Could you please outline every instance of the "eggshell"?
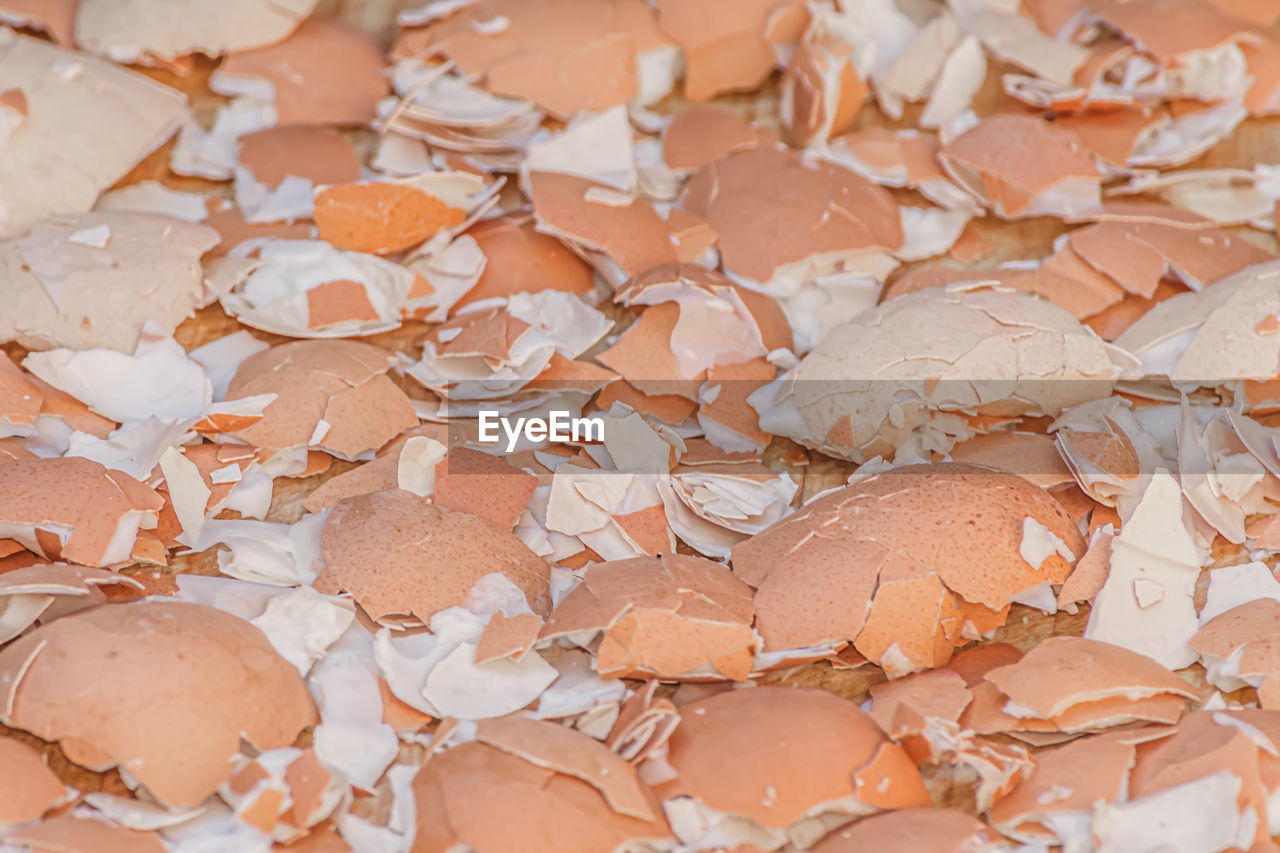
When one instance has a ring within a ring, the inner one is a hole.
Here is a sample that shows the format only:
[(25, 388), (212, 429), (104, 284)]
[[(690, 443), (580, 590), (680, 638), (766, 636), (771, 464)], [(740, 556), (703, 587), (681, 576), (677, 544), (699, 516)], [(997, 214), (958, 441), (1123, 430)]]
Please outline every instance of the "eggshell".
[(283, 4), (272, 0), (238, 0), (232, 4), (193, 0), (177, 3), (149, 0), (81, 0), (75, 18), (75, 40), (85, 49), (124, 64), (156, 57), (171, 61), (187, 54), (200, 52), (210, 57), (278, 42), (288, 36), (315, 7), (317, 0), (292, 0)]
[(71, 794), (34, 748), (14, 738), (0, 738), (0, 758), (6, 770), (0, 786), (0, 823), (18, 823), (38, 819), (50, 809), (66, 801)]
[(460, 744), (431, 758), (413, 781), (418, 824), (412, 853), (445, 853), (461, 844), (495, 853), (590, 853), (601, 850), (614, 850), (627, 844), (669, 843), (670, 833), (664, 820), (645, 821), (613, 811), (598, 789), (580, 779), (529, 763), (516, 755), (480, 742)]
[(242, 736), (261, 750), (289, 745), (303, 728), (316, 722), (313, 701), (296, 669), (277, 654), (259, 630), (243, 620), (209, 606), (170, 601), (147, 601), (91, 608), (62, 617), (9, 644), (0, 653), (0, 686), (5, 696), (3, 722), (49, 740), (62, 741), (66, 748), (108, 766), (121, 765), (161, 802), (171, 806), (198, 805), (230, 774), (232, 757), (239, 752)]
[(505, 297), (515, 293), (540, 291), (546, 289), (564, 290), (584, 297), (592, 288), (591, 268), (551, 236), (538, 233), (533, 222), (504, 217), (482, 220), (466, 232), (475, 239), (486, 259), (485, 269), (476, 285), (455, 304), (454, 312), (469, 304), (496, 297)]
[[(768, 650), (816, 645), (838, 639), (857, 640), (866, 625), (876, 629), (867, 644), (879, 657), (900, 635), (913, 641), (914, 668), (944, 665), (953, 647), (963, 644), (957, 601), (962, 600), (999, 612), (1021, 592), (1045, 581), (1060, 583), (1070, 574), (1071, 563), (1055, 553), (1035, 570), (1019, 553), (1024, 518), (1030, 516), (1046, 526), (1078, 556), (1085, 546), (1070, 517), (1050, 495), (1017, 475), (957, 463), (906, 466), (872, 476), (818, 498), (789, 517), (733, 548), (733, 572), (756, 587), (757, 628)], [(875, 617), (878, 577), (882, 588), (895, 590), (888, 612)]]
[(323, 545), (326, 566), (320, 580), (346, 589), (372, 618), (380, 620), (389, 615), (412, 615), (425, 623), (438, 610), (463, 604), (475, 583), (486, 574), (498, 570), (523, 591), (531, 607), (541, 615), (549, 612), (549, 565), (509, 532), (469, 513), (444, 510), (409, 492), (395, 489), (339, 501), (325, 522)]
[(603, 634), (595, 662), (601, 677), (654, 677), (666, 679), (699, 678), (744, 680), (750, 673), (757, 641), (752, 629), (751, 589), (715, 562), (691, 556), (668, 554), (595, 564), (587, 569), (584, 580), (560, 602), (541, 633), (542, 640), (580, 633)]
[[(930, 801), (915, 768), (897, 746), (889, 743), (870, 717), (848, 701), (819, 690), (788, 687), (760, 687), (721, 693), (681, 707), (681, 723), (669, 740), (667, 760), (677, 775), (674, 780), (657, 785), (655, 791), (664, 798), (688, 796), (709, 808), (754, 821), (761, 826), (782, 829), (805, 816), (829, 811), (846, 815), (875, 811), (860, 801), (855, 776), (877, 760), (878, 754), (897, 755), (906, 763), (887, 778), (890, 786), (903, 792), (902, 805), (925, 805)], [(875, 778), (866, 794), (885, 789)]]
[(975, 818), (955, 810), (938, 808), (907, 808), (866, 818), (824, 837), (813, 849), (814, 853), (857, 853), (864, 850), (874, 850), (880, 853), (966, 853), (983, 850), (1000, 840), (995, 833)]
[(93, 817), (64, 814), (24, 828), (6, 838), (9, 842), (26, 846), (29, 850), (53, 853), (145, 853), (164, 853), (166, 848), (158, 833), (136, 831)]
[[(179, 92), (103, 60), (4, 30), (0, 35), (0, 91), (19, 90), (29, 107), (23, 121), (0, 142), (0, 239), (13, 239), (42, 219), (88, 211), (102, 193), (175, 132), (186, 116), (185, 98)], [(103, 127), (113, 127), (113, 134), (100, 133)]]
[(385, 375), (393, 356), (386, 350), (354, 341), (303, 341), (281, 344), (247, 358), (240, 365), (226, 392), (228, 399), (271, 393), (279, 396), (266, 408), (262, 420), (232, 433), (238, 440), (273, 453), (311, 445), (320, 420), (330, 427), (313, 446), (347, 459), (378, 449), (403, 430), (419, 423), (405, 394)]
[(280, 125), (332, 124), (364, 124), (374, 120), (376, 102), (389, 92), (389, 82), (382, 72), (385, 62), (381, 49), (371, 36), (338, 21), (309, 18), (283, 41), (267, 46), (233, 52), (223, 61), (212, 82), (214, 89), (219, 88), (219, 81), (265, 81), (273, 87), (273, 102)]
[[(0, 244), (0, 299), (11, 308), (0, 314), (0, 340), (14, 340), (30, 349), (105, 347), (132, 353), (146, 322), (153, 321), (168, 335), (205, 300), (200, 256), (217, 243), (217, 234), (210, 228), (165, 216), (125, 212), (96, 212), (48, 220), (35, 225), (26, 236)], [(103, 248), (73, 240), (78, 232), (105, 227), (110, 237)]]
[(754, 147), (760, 142), (758, 132), (743, 118), (728, 109), (709, 105), (691, 107), (676, 113), (664, 130), (662, 140), (664, 160), (670, 168), (696, 170), (723, 156)]

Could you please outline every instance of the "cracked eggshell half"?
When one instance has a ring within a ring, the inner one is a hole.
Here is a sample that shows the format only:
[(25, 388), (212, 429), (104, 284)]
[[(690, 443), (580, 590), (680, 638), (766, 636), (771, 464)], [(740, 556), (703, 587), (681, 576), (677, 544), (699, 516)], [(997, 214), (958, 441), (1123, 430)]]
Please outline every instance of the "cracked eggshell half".
[(198, 805), (230, 775), (243, 738), (261, 750), (290, 745), (302, 729), (317, 722), (312, 698), (296, 669), (277, 654), (263, 634), (251, 624), (214, 607), (173, 601), (147, 601), (91, 608), (57, 619), (0, 650), (0, 710), (5, 724), (60, 743), (70, 759), (93, 770), (118, 767), (168, 807)]

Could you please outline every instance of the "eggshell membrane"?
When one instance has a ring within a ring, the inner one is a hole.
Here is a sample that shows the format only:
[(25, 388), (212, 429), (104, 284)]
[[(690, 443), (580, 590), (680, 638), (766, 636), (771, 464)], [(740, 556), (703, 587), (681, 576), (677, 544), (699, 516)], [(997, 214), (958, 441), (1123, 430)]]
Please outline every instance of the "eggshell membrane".
[[(79, 457), (16, 460), (0, 466), (0, 521), (20, 525), (35, 525), (40, 555), (90, 566), (102, 566), (122, 525), (130, 514), (156, 515), (164, 502), (155, 491), (122, 472), (107, 469), (99, 463)], [(69, 529), (65, 543), (57, 531)]]
[[(0, 91), (20, 90), (28, 105), (26, 118), (6, 137), (0, 164), (0, 239), (13, 239), (44, 218), (87, 212), (104, 192), (176, 131), (186, 116), (185, 97), (173, 89), (105, 61), (24, 36), (13, 36), (0, 45)], [(77, 68), (76, 74), (60, 73), (67, 68)], [(114, 128), (111, 134), (100, 133), (103, 127)]]
[(939, 158), (950, 175), (977, 196), (1001, 207), (1006, 216), (1015, 216), (1029, 205), (1035, 197), (1067, 178), (1079, 178), (1096, 184), (1101, 179), (1092, 158), (1075, 133), (1056, 127), (1052, 123), (1029, 116), (1007, 113), (989, 116), (976, 126), (953, 139), (939, 150)]
[(21, 844), (33, 851), (48, 851), (52, 853), (164, 853), (166, 847), (158, 834), (130, 829), (96, 818), (66, 814), (20, 829), (5, 840), (14, 844)]
[(951, 809), (922, 807), (903, 809), (869, 817), (836, 831), (825, 837), (811, 849), (816, 853), (859, 853), (873, 850), (879, 853), (964, 853), (981, 845), (998, 841), (998, 836), (974, 817)]
[[(8, 309), (0, 314), (0, 340), (13, 340), (30, 349), (107, 347), (132, 354), (146, 321), (153, 321), (169, 334), (205, 300), (200, 255), (217, 244), (217, 232), (204, 226), (156, 214), (104, 211), (47, 220), (36, 225), (23, 237), (0, 244), (0, 300)], [(105, 226), (110, 230), (110, 240), (104, 249), (79, 244), (69, 238), (78, 231)]]
[(521, 222), (507, 217), (482, 220), (466, 232), (476, 241), (486, 258), (485, 268), (478, 283), (454, 305), (453, 313), (471, 303), (495, 297), (505, 297), (517, 293), (561, 290), (584, 296), (593, 289), (591, 268), (553, 237), (539, 233), (532, 221)]
[[(1084, 542), (1069, 516), (1049, 494), (1019, 476), (955, 462), (901, 467), (860, 481), (814, 500), (789, 517), (733, 548), (733, 572), (757, 588), (757, 626), (767, 650), (814, 645), (837, 639), (856, 640), (874, 608), (877, 579), (923, 583), (929, 605), (896, 591), (893, 608), (904, 607), (915, 625), (910, 629), (883, 617), (876, 617), (877, 635), (889, 639), (885, 631), (919, 631), (914, 637), (933, 638), (955, 612), (938, 610), (951, 595), (998, 612), (1019, 593), (1043, 581), (1062, 583), (1072, 568), (1059, 554), (1048, 557), (1038, 571), (1029, 566), (1019, 553), (1024, 518), (1030, 516), (1053, 532), (1076, 554), (1084, 553)], [(945, 633), (959, 645), (958, 631)], [(934, 575), (939, 583), (919, 580)]]
[[(784, 828), (820, 805), (857, 796), (865, 803), (892, 790), (898, 805), (926, 805), (930, 801), (918, 772), (900, 747), (888, 742), (870, 717), (852, 703), (827, 692), (805, 688), (765, 686), (721, 693), (681, 707), (681, 723), (669, 740), (667, 760), (678, 776), (654, 787), (663, 799), (687, 795), (710, 808), (751, 819), (763, 827)], [(860, 789), (854, 778), (861, 773), (865, 784)], [(882, 790), (882, 778), (890, 779)], [(885, 778), (879, 771), (894, 773)]]
[(588, 179), (568, 174), (532, 171), (529, 176), (532, 199), (541, 230), (551, 232), (585, 248), (602, 251), (617, 262), (628, 277), (659, 265), (676, 261), (675, 249), (670, 240), (668, 227), (647, 200), (638, 197), (625, 207), (588, 202), (584, 196), (591, 189), (605, 187)]
[(374, 620), (391, 615), (412, 615), (425, 623), (438, 610), (463, 604), (477, 580), (489, 572), (499, 571), (524, 592), (533, 610), (544, 615), (550, 611), (549, 586), (550, 566), (508, 531), (468, 513), (445, 510), (409, 492), (394, 489), (344, 500), (335, 505), (325, 524), (322, 543), (326, 566), (320, 580), (346, 589)]
[(583, 581), (561, 601), (542, 631), (542, 640), (585, 631), (604, 632), (595, 663), (601, 677), (652, 677), (675, 679), (691, 676), (745, 680), (752, 669), (756, 641), (750, 625), (754, 614), (751, 589), (720, 564), (703, 558), (668, 553), (655, 557), (644, 557), (600, 563), (588, 568)]
[(385, 374), (389, 368), (391, 353), (378, 347), (350, 340), (291, 341), (253, 355), (241, 363), (227, 390), (227, 400), (273, 392), (278, 398), (267, 406), (260, 421), (232, 433), (235, 437), (262, 450), (277, 451), (308, 445), (320, 419), (326, 420), (331, 427), (317, 447), (347, 459), (379, 448), (405, 429), (419, 424), (406, 395)]
[(369, 182), (330, 187), (316, 194), (314, 218), (321, 238), (341, 248), (381, 255), (397, 253), (423, 242), (440, 230), (460, 225), (466, 217), (466, 211), (448, 205), (435, 196), (411, 186), (379, 182)]
[(382, 51), (373, 37), (341, 22), (314, 18), (305, 21), (286, 39), (273, 45), (231, 53), (219, 68), (219, 75), (267, 80), (274, 86), (274, 102), (280, 125), (333, 124), (364, 124), (374, 120), (377, 101), (391, 92), (389, 80), (383, 73), (385, 62)]
[(804, 5), (796, 0), (748, 0), (742, 3), (731, 0), (657, 0), (659, 26), (683, 49), (685, 64), (684, 96), (691, 101), (705, 101), (721, 93), (758, 88), (776, 67), (775, 46), (797, 43), (808, 21)]
[[(718, 243), (725, 270), (761, 283), (771, 280), (780, 267), (818, 254), (865, 249), (895, 249), (902, 245), (903, 235), (896, 203), (888, 192), (855, 173), (833, 163), (811, 160), (796, 151), (759, 148), (728, 155), (699, 169), (689, 181), (683, 203), (688, 210), (706, 219), (720, 235)], [(770, 221), (774, 227), (769, 239), (762, 239), (759, 222)]]
[(1044, 717), (1053, 717), (1082, 702), (1118, 697), (1137, 699), (1167, 693), (1191, 699), (1198, 698), (1191, 686), (1180, 677), (1144, 655), (1108, 643), (1071, 636), (1056, 636), (1045, 639), (1016, 663), (987, 672), (986, 680), (995, 685), (1015, 703), (1035, 711)]
[(724, 108), (709, 105), (691, 107), (675, 114), (663, 132), (662, 140), (664, 160), (670, 168), (696, 170), (726, 155), (755, 147), (760, 141), (757, 130), (738, 114)]
[(535, 765), (587, 782), (597, 789), (615, 812), (649, 822), (658, 816), (651, 797), (637, 777), (634, 768), (610, 749), (594, 739), (575, 730), (553, 722), (515, 716), (502, 717), (477, 722), (476, 737), (478, 741), (503, 750)]
[(597, 789), (585, 781), (529, 763), (515, 755), (482, 743), (465, 743), (430, 758), (413, 782), (417, 817), (416, 835), (411, 853), (447, 853), (462, 844), (491, 853), (595, 853), (602, 850), (617, 850), (627, 842), (645, 840), (668, 841), (671, 833), (662, 817), (649, 822), (614, 812)]
[(360, 176), (360, 163), (351, 144), (333, 128), (313, 126), (286, 126), (270, 128), (245, 134), (239, 140), (240, 163), (251, 172), (258, 181), (274, 189), (289, 175), (307, 179), (315, 184), (338, 184), (358, 180)]
[(0, 687), (4, 692), (4, 723), (49, 740), (63, 741), (70, 758), (75, 745), (124, 768), (166, 806), (195, 806), (227, 779), (242, 736), (260, 750), (290, 745), (303, 728), (317, 722), (313, 701), (296, 668), (280, 657), (257, 627), (216, 608), (192, 603), (154, 600), (85, 609), (48, 623), (0, 650)]
[(6, 769), (0, 780), (0, 823), (17, 823), (36, 819), (68, 798), (68, 790), (44, 761), (39, 752), (25, 743), (10, 737), (2, 737), (0, 741), (0, 765)]
[[(494, 93), (534, 101), (556, 117), (566, 119), (580, 109), (599, 111), (629, 101), (638, 94), (636, 55), (661, 37), (653, 26), (653, 15), (641, 0), (561, 0), (533, 4), (518, 0), (482, 0), (443, 20), (403, 35), (392, 53), (425, 57), (436, 51), (454, 60), (467, 76), (483, 76), (486, 87)], [(475, 25), (505, 17), (507, 26), (488, 34)]]

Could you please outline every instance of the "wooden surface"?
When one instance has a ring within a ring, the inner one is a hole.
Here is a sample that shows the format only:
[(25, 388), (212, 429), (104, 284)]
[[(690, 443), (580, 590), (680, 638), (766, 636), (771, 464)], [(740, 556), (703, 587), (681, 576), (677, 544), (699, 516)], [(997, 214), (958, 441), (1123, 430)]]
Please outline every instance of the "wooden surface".
[[(994, 250), (971, 268), (987, 269), (1009, 260), (1045, 257), (1053, 251), (1053, 241), (1068, 229), (1057, 220), (1042, 218), (1007, 222), (989, 216), (974, 222), (973, 229), (991, 242)], [(1280, 162), (1280, 118), (1246, 121), (1234, 135), (1185, 168), (1222, 167), (1250, 168), (1257, 163)], [(1025, 650), (1051, 635), (1083, 633), (1089, 608), (1051, 616), (1015, 604), (1007, 624), (994, 637)], [(875, 666), (846, 669), (822, 662), (772, 676), (768, 680), (819, 687), (860, 702), (867, 698), (867, 689), (885, 678)], [(414, 0), (322, 0), (319, 14), (352, 23), (389, 44), (395, 30), (394, 15), (402, 7), (418, 5)], [(789, 470), (801, 484), (798, 502), (844, 482), (855, 466), (810, 452), (807, 466), (788, 466), (781, 457), (800, 448), (779, 439), (767, 455), (772, 468)], [(93, 773), (70, 763), (57, 747), (0, 725), (0, 733), (17, 737), (43, 749), (61, 778), (83, 791), (127, 792), (117, 773)], [(230, 199), (232, 186), (174, 175), (167, 167), (172, 141), (149, 157), (120, 182), (122, 186), (153, 178), (175, 188), (204, 192)], [(188, 94), (198, 120), (210, 122), (218, 105), (227, 100), (208, 91), (207, 80), (216, 63), (202, 59), (186, 77), (152, 69), (144, 72)], [(268, 520), (292, 523), (302, 516), (301, 501), (325, 480), (353, 466), (338, 460), (326, 473), (307, 479), (278, 479)], [(244, 328), (215, 305), (201, 311), (177, 330), (176, 338), (188, 350)], [(951, 770), (929, 770), (928, 781), (938, 803), (971, 810), (969, 780)], [(759, 123), (776, 127), (776, 92), (768, 87), (764, 92), (719, 100)], [(412, 321), (400, 329), (364, 340), (404, 352), (427, 327)], [(216, 573), (216, 554), (212, 551), (173, 558), (167, 572)], [(994, 69), (974, 105), (981, 116), (1005, 101), (999, 85), (999, 69)], [(858, 126), (910, 127), (919, 109), (892, 123), (870, 103), (859, 115)], [(375, 147), (376, 134), (370, 130), (349, 129), (344, 132), (366, 160)], [(1245, 227), (1232, 230), (1272, 251), (1280, 252), (1275, 236)], [(1215, 565), (1241, 562), (1240, 549), (1220, 547), (1215, 552)], [(356, 811), (374, 815), (385, 807), (384, 791), (380, 796), (362, 800)], [(1187, 673), (1206, 696), (1211, 693), (1197, 665)], [(931, 264), (961, 268), (950, 256), (909, 265), (905, 269)], [(678, 112), (683, 102), (674, 95), (658, 106), (660, 112)], [(910, 191), (894, 191), (901, 202), (923, 204), (924, 200)], [(411, 396), (427, 396), (412, 381), (403, 386)], [(253, 331), (257, 336), (277, 343), (288, 339)], [(1246, 688), (1233, 698), (1252, 699), (1252, 690)], [(21, 349), (8, 345), (10, 354), (21, 355)]]

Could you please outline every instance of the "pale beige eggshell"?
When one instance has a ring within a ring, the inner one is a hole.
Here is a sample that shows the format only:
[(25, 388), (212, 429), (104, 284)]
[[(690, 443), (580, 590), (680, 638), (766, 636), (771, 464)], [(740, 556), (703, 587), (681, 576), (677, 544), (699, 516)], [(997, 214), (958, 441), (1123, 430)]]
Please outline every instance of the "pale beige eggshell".
[(80, 0), (75, 19), (75, 39), (84, 50), (124, 63), (156, 57), (170, 61), (197, 51), (211, 57), (275, 43), (287, 37), (313, 10), (319, 0), (178, 0)]
[[(104, 347), (132, 353), (146, 321), (154, 321), (168, 334), (205, 302), (200, 256), (219, 242), (217, 232), (205, 226), (157, 214), (103, 211), (46, 220), (34, 226), (25, 236), (0, 244), (0, 301), (7, 309), (0, 313), (0, 340), (13, 340), (30, 349)], [(101, 248), (72, 240), (76, 233), (105, 226), (110, 233), (106, 246)]]
[(18, 89), (27, 101), (27, 115), (0, 147), (0, 240), (16, 237), (42, 218), (86, 212), (107, 189), (177, 130), (187, 115), (185, 96), (173, 89), (103, 60), (0, 29), (0, 92)]
[(228, 777), (242, 737), (261, 750), (291, 745), (302, 729), (317, 722), (314, 703), (296, 668), (280, 657), (262, 632), (242, 619), (210, 606), (181, 602), (153, 600), (127, 604), (99, 606), (64, 616), (18, 639), (0, 651), (0, 706), (5, 724), (63, 744), (73, 761), (91, 757), (106, 767), (120, 765), (166, 806), (198, 805)]
[(469, 513), (445, 510), (410, 492), (394, 489), (339, 501), (326, 521), (322, 541), (326, 566), (318, 582), (347, 590), (372, 618), (379, 620), (390, 615), (411, 615), (425, 623), (438, 610), (463, 604), (477, 580), (491, 572), (500, 572), (524, 592), (533, 611), (545, 615), (550, 609), (549, 584), (550, 566), (510, 532)]

